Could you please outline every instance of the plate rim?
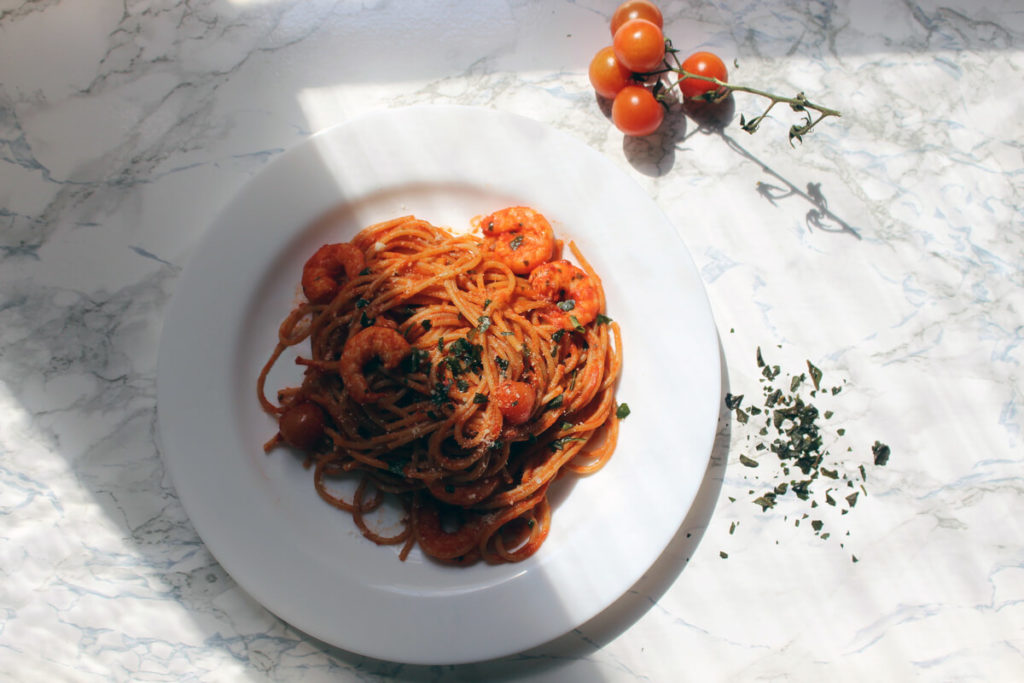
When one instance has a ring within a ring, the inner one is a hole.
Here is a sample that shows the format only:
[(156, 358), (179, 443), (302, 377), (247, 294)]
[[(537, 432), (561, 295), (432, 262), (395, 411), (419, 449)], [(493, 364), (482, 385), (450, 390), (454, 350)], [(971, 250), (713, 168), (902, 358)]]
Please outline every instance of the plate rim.
[(698, 298), (702, 303), (701, 315), (706, 323), (707, 343), (713, 358), (713, 385), (708, 388), (713, 417), (707, 423), (702, 457), (692, 466), (697, 475), (676, 522), (646, 566), (656, 562), (691, 509), (712, 452), (717, 421), (720, 386), (720, 364), (718, 335), (705, 289), (690, 253), (670, 221), (636, 181), (595, 150), (573, 136), (522, 116), (492, 109), (459, 105), (417, 105), (367, 113), (323, 130), (301, 141), (273, 159), (239, 189), (215, 216), (196, 244), (195, 250), (180, 275), (166, 313), (160, 339), (157, 370), (157, 407), (161, 457), (170, 475), (177, 494), (197, 533), (211, 553), (241, 587), (271, 612), (301, 631), (343, 649), (380, 659), (417, 664), (450, 664), (480, 661), (515, 653), (544, 643), (578, 626), (606, 609), (639, 579), (642, 571), (613, 595), (606, 595), (596, 607), (578, 611), (570, 623), (562, 623), (558, 629), (542, 630), (538, 637), (523, 638), (487, 652), (452, 654), (439, 653), (435, 656), (412, 655), (391, 648), (353, 647), (319, 628), (311, 628), (276, 600), (268, 598), (265, 590), (233, 559), (221, 555), (235, 553), (208, 541), (208, 537), (216, 537), (204, 512), (194, 515), (198, 508), (181, 469), (172, 451), (177, 447), (173, 426), (167, 387), (173, 386), (175, 330), (173, 325), (189, 318), (181, 309), (188, 296), (194, 296), (194, 277), (204, 265), (200, 254), (224, 236), (224, 222), (259, 181), (318, 145), (366, 126), (379, 126), (381, 118), (453, 117), (484, 121), (485, 125), (514, 126), (543, 133), (560, 144), (599, 161), (601, 172), (612, 176), (629, 187), (633, 195), (642, 194), (652, 211), (658, 214), (676, 241), (677, 250), (685, 257), (684, 269), (688, 279), (697, 285)]

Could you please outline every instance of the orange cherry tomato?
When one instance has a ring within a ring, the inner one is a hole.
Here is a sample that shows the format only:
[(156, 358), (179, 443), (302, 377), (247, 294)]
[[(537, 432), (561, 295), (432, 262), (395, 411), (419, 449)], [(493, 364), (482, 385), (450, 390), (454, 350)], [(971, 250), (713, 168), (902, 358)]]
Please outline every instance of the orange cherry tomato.
[[(694, 74), (715, 78), (723, 82), (727, 82), (728, 76), (727, 68), (722, 60), (715, 54), (703, 51), (692, 54), (684, 60), (681, 66), (684, 71)], [(702, 95), (707, 92), (716, 90), (721, 87), (712, 82), (693, 78), (685, 78), (680, 81), (679, 85), (681, 93), (686, 100)]]
[(664, 108), (655, 98), (651, 91), (641, 86), (631, 85), (622, 89), (613, 101), (612, 110), (612, 119), (615, 126), (623, 133), (630, 136), (645, 136), (654, 132), (660, 125), (664, 117)]
[(655, 24), (660, 28), (663, 28), (663, 16), (657, 6), (646, 0), (627, 0), (616, 9), (612, 16), (610, 24), (611, 32), (613, 36), (622, 25), (630, 20), (638, 18), (645, 19)]
[(505, 421), (512, 425), (520, 425), (528, 421), (532, 413), (536, 399), (535, 389), (528, 383), (508, 380), (498, 384), (491, 394), (491, 398), (494, 402), (503, 416)]
[(589, 66), (589, 78), (594, 89), (599, 96), (611, 99), (620, 91), (631, 82), (631, 72), (619, 62), (615, 55), (613, 46), (609, 46), (600, 50), (595, 56)]
[(296, 404), (289, 406), (279, 418), (279, 432), (284, 441), (293, 446), (302, 450), (312, 450), (324, 435), (325, 423), (325, 417), (323, 409), (313, 402), (301, 402)]
[(613, 39), (613, 46), (615, 55), (621, 64), (630, 70), (637, 73), (646, 73), (654, 71), (660, 67), (664, 58), (665, 50), (665, 41), (661, 28), (646, 19), (633, 19), (624, 23), (616, 32)]

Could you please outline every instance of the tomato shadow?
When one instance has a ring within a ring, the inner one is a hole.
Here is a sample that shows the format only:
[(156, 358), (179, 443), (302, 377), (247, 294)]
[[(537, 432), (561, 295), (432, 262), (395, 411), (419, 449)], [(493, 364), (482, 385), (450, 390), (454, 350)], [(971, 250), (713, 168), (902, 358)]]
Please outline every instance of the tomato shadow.
[(682, 115), (682, 105), (676, 97), (674, 88), (661, 94), (666, 111), (664, 120), (658, 130), (650, 135), (641, 137), (623, 136), (622, 145), (623, 155), (635, 170), (649, 177), (663, 177), (671, 171), (675, 163), (676, 149), (691, 133), (688, 117)]
[(735, 121), (735, 98), (731, 93), (720, 101), (689, 100), (675, 105), (666, 115), (665, 125), (655, 134), (646, 138), (624, 138), (623, 148), (627, 158), (637, 171), (653, 177), (660, 177), (671, 171), (675, 161), (675, 154), (693, 135), (716, 135), (724, 142), (727, 148), (759, 167), (761, 171), (771, 177), (770, 181), (756, 181), (755, 192), (777, 208), (780, 202), (794, 199), (802, 200), (809, 205), (804, 220), (808, 230), (844, 234), (860, 240), (860, 231), (830, 210), (820, 182), (806, 182), (802, 186), (791, 180), (752, 153), (727, 131)]
[[(677, 152), (690, 137), (699, 133), (706, 134), (722, 132), (732, 121), (735, 114), (735, 100), (731, 93), (719, 101), (709, 102), (698, 100), (681, 101), (676, 90), (672, 89), (661, 94), (666, 106), (665, 118), (660, 128), (653, 134), (643, 137), (623, 136), (623, 154), (635, 170), (651, 177), (662, 177), (671, 172), (675, 164)], [(606, 114), (610, 118), (610, 105)]]

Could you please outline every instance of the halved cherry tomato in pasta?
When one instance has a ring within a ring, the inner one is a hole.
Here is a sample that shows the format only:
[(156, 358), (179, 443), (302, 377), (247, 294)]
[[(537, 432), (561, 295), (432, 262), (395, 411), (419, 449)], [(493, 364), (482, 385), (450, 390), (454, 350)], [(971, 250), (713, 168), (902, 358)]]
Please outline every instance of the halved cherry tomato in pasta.
[(505, 421), (513, 425), (519, 425), (524, 423), (530, 418), (536, 399), (535, 389), (528, 383), (517, 381), (505, 381), (496, 386), (491, 396), (503, 416)]
[(613, 40), (613, 46), (615, 54), (620, 63), (632, 71), (638, 73), (647, 73), (657, 70), (662, 64), (665, 52), (665, 41), (661, 28), (654, 23), (645, 19), (633, 19), (623, 24), (615, 33)]
[(589, 79), (596, 92), (599, 96), (611, 99), (620, 91), (631, 82), (631, 72), (617, 60), (612, 45), (600, 50), (593, 59), (589, 67)]
[[(728, 73), (725, 64), (717, 55), (709, 52), (701, 51), (693, 54), (686, 58), (681, 65), (683, 70), (693, 74), (714, 78), (727, 83)], [(718, 89), (720, 86), (712, 82), (694, 78), (685, 78), (680, 81), (679, 86), (685, 99), (690, 99)]]
[(610, 24), (611, 32), (613, 36), (620, 27), (629, 20), (640, 18), (650, 21), (663, 29), (663, 17), (661, 11), (652, 3), (645, 0), (627, 0), (616, 9), (612, 16)]
[(660, 125), (664, 117), (664, 108), (655, 98), (651, 91), (643, 87), (632, 85), (626, 87), (615, 97), (612, 107), (612, 119), (615, 126), (623, 133), (630, 136), (645, 136), (654, 132)]
[(288, 406), (279, 419), (279, 433), (286, 443), (302, 450), (312, 450), (324, 436), (325, 420), (324, 410), (314, 403), (306, 401)]

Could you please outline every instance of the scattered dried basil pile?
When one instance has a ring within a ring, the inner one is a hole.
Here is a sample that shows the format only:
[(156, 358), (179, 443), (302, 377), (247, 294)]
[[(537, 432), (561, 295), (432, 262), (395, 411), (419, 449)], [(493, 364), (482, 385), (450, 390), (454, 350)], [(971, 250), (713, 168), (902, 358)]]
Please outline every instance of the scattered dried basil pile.
[[(778, 471), (768, 474), (768, 484), (748, 491), (754, 503), (766, 511), (785, 498), (806, 503), (806, 509), (793, 520), (796, 527), (807, 519), (814, 534), (825, 540), (833, 534), (826, 529), (822, 505), (827, 505), (845, 515), (856, 505), (859, 496), (866, 495), (867, 474), (863, 463), (858, 466), (855, 474), (844, 472), (843, 463), (837, 463), (823, 442), (822, 421), (833, 418), (832, 410), (821, 411), (810, 401), (822, 395), (834, 396), (842, 391), (842, 386), (824, 387), (822, 371), (807, 360), (807, 372), (783, 377), (780, 366), (766, 363), (758, 346), (755, 359), (761, 371), (763, 400), (760, 405), (744, 405), (744, 395), (726, 394), (725, 404), (738, 422), (758, 431), (746, 437), (753, 449), (739, 456), (740, 463), (747, 468), (760, 468), (762, 464), (775, 464)], [(871, 448), (875, 467), (887, 465), (891, 448), (876, 440)], [(834, 434), (838, 437), (845, 436), (845, 428), (836, 428)], [(732, 522), (729, 534), (734, 533), (738, 523)]]

